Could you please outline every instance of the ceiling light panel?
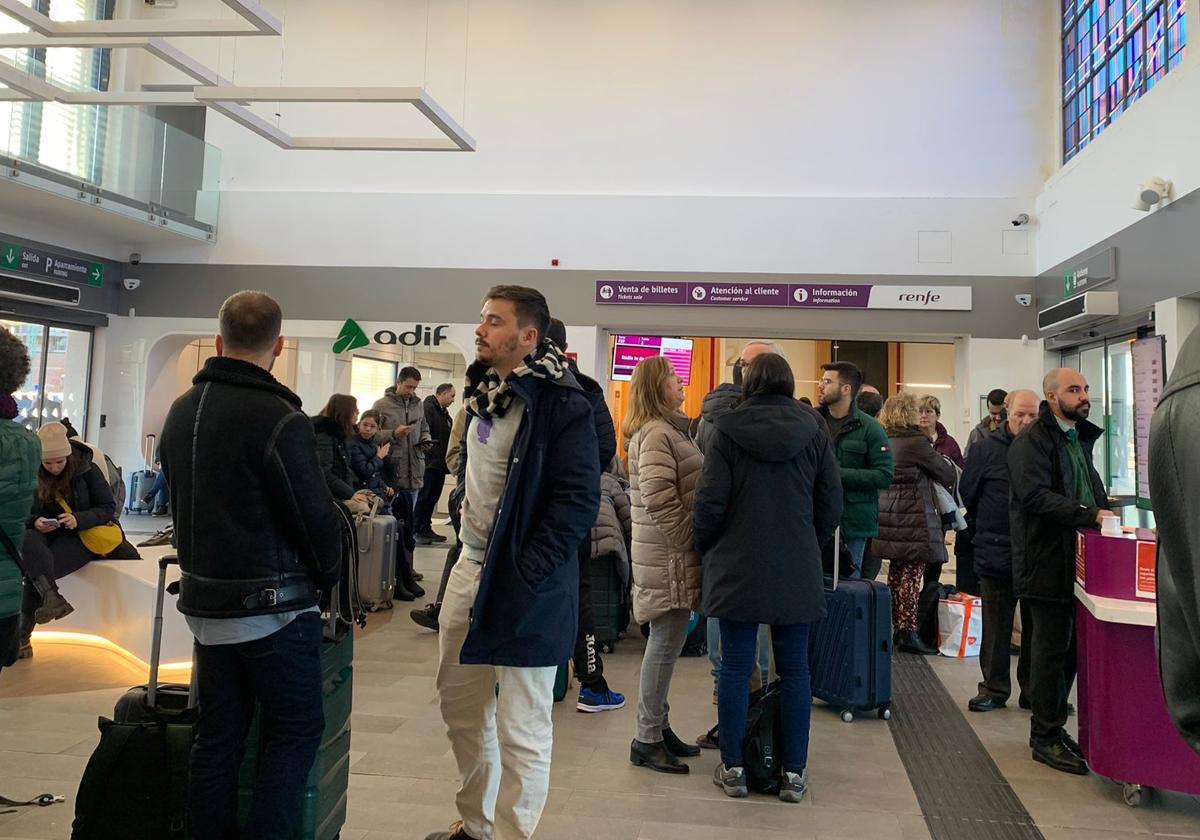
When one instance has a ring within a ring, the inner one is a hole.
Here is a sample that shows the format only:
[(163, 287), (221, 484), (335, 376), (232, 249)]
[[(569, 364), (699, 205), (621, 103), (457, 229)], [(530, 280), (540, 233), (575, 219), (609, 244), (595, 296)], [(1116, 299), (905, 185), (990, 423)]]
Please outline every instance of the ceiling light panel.
[(201, 20), (177, 19), (173, 16), (158, 18), (131, 18), (111, 20), (71, 21), (55, 21), (18, 0), (0, 0), (0, 10), (40, 34), (52, 37), (96, 37), (105, 38), (138, 37), (278, 36), (282, 34), (282, 23), (255, 0), (219, 0), (241, 18), (240, 23), (225, 19)]

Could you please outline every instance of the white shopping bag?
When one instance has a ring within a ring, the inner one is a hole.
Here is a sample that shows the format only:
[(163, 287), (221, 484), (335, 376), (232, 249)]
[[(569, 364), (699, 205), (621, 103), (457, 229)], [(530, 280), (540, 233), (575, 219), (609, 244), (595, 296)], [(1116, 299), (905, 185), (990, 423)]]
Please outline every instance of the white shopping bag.
[(982, 602), (979, 597), (965, 593), (958, 593), (950, 599), (940, 601), (938, 608), (939, 651), (943, 656), (959, 658), (979, 656), (980, 652), (982, 633)]

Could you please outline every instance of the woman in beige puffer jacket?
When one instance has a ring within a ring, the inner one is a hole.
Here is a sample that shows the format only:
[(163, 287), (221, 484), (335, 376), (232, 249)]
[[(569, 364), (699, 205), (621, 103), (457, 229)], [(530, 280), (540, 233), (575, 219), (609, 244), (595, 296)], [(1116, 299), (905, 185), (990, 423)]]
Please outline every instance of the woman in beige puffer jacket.
[(678, 412), (683, 400), (683, 388), (669, 360), (654, 356), (637, 364), (631, 381), (629, 410), (623, 426), (628, 451), (632, 513), (633, 612), (636, 621), (650, 624), (650, 633), (642, 665), (636, 736), (631, 748), (631, 763), (665, 773), (687, 773), (689, 768), (678, 759), (699, 755), (699, 748), (683, 743), (670, 729), (667, 698), (673, 670), (685, 642), (690, 611), (699, 607), (702, 591), (700, 558), (693, 545), (692, 507), (695, 490), (702, 470), (702, 455), (687, 434), (689, 419)]

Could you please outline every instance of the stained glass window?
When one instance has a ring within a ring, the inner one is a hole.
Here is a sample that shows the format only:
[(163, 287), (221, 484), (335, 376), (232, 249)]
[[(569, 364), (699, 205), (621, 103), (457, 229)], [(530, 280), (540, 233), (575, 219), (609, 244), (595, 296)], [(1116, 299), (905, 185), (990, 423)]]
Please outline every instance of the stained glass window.
[(1063, 159), (1068, 161), (1185, 58), (1187, 38), (1186, 0), (1062, 0)]

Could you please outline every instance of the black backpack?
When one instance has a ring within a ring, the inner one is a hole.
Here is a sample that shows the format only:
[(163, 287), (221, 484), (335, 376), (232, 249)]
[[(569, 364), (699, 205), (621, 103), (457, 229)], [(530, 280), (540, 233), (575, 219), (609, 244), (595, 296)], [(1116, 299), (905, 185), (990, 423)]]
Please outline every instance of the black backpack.
[[(781, 684), (778, 680), (751, 693), (745, 738), (743, 744), (743, 765), (749, 790), (769, 794), (777, 793), (780, 789), (783, 765), (782, 754)], [(708, 731), (707, 738), (712, 744), (719, 744), (719, 724)]]
[(783, 743), (781, 705), (782, 690), (781, 683), (777, 680), (751, 693), (745, 738), (743, 744), (743, 762), (748, 788), (752, 791), (774, 795), (780, 790), (783, 765), (782, 747)]

